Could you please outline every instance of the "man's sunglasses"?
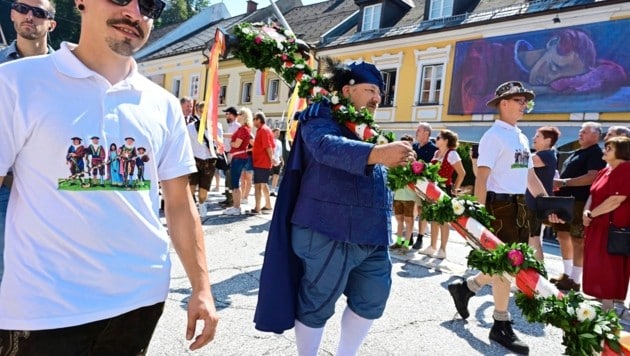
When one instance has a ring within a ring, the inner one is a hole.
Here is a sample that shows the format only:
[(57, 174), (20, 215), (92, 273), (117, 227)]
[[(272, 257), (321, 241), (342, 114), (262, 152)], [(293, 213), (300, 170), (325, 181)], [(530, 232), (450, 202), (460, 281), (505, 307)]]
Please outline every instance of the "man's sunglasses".
[(29, 11), (32, 11), (33, 16), (40, 19), (52, 19), (55, 17), (50, 12), (44, 9), (38, 7), (34, 7), (23, 3), (18, 2), (14, 2), (11, 7), (12, 9), (21, 14), (27, 15)]
[[(139, 5), (140, 13), (145, 16), (152, 19), (158, 19), (162, 12), (165, 7), (165, 3), (161, 0), (139, 0)], [(125, 6), (129, 4), (132, 0), (109, 0), (113, 3), (120, 6)]]

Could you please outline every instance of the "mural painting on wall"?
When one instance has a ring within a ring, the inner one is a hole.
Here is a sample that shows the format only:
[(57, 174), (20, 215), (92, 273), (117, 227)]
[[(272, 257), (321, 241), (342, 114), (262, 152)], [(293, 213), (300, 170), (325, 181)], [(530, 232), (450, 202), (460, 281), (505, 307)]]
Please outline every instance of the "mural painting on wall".
[(529, 88), (533, 88), (537, 95), (535, 113), (610, 112), (630, 112), (630, 52), (627, 47), (627, 40), (630, 36), (630, 19), (625, 19), (550, 30), (544, 30), (477, 40), (458, 42), (456, 46), (455, 61), (448, 114), (482, 114), (495, 112), (485, 104), (494, 96), (493, 92), (499, 84), (512, 80), (522, 81)]

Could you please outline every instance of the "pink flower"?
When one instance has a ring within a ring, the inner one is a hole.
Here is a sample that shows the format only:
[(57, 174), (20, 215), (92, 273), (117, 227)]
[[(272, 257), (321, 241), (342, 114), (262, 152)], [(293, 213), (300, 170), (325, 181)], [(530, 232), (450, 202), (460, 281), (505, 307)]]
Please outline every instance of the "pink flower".
[(425, 167), (425, 166), (424, 162), (420, 161), (414, 161), (411, 165), (412, 172), (417, 175), (419, 175), (424, 171)]
[(315, 85), (316, 83), (317, 85), (317, 80), (315, 79), (311, 79), (311, 84)]
[(282, 54), (282, 55), (281, 57), (284, 62), (288, 61), (288, 55), (286, 54)]
[(507, 257), (510, 259), (512, 266), (518, 266), (522, 265), (524, 261), (524, 257), (521, 251), (517, 250), (512, 250), (507, 253)]
[(261, 44), (263, 41), (262, 37), (258, 36), (256, 36), (254, 40), (256, 44)]

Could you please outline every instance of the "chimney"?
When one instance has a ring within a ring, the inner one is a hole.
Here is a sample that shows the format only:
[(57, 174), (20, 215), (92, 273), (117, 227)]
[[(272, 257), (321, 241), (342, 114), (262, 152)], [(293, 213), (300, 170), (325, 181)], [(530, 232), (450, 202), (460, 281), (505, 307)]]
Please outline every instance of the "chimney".
[(247, 14), (250, 14), (256, 11), (258, 3), (254, 1), (250, 0), (248, 0), (247, 3)]

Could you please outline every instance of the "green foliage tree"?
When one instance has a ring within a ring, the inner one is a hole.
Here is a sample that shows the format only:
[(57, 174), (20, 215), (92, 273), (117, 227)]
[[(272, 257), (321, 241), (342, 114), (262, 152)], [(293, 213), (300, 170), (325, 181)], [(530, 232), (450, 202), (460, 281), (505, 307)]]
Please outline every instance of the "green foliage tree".
[(155, 23), (155, 28), (159, 28), (183, 22), (190, 18), (209, 6), (209, 0), (164, 0), (167, 2), (167, 6), (162, 15)]

